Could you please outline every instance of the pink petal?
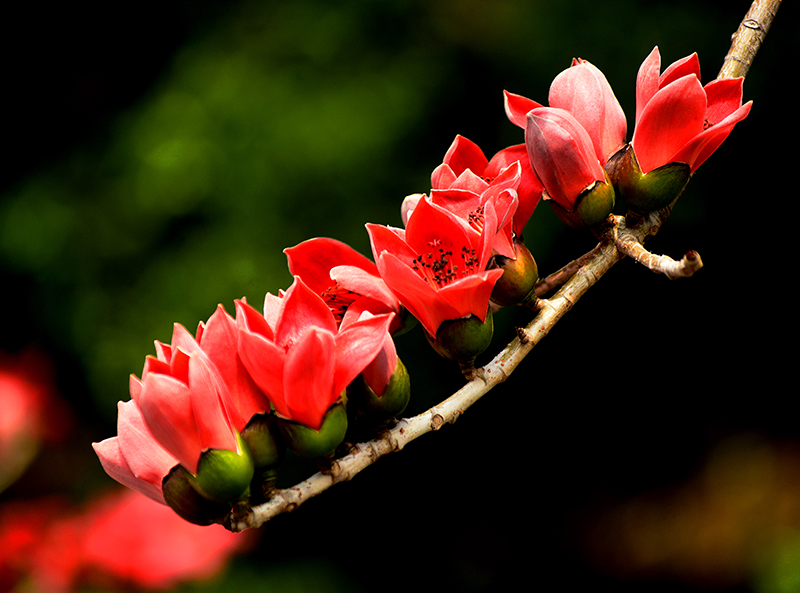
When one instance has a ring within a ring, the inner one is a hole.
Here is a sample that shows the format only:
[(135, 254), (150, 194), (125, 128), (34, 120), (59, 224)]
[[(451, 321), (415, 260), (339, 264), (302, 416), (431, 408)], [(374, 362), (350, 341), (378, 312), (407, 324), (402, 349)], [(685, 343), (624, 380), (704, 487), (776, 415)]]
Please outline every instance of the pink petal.
[(569, 112), (555, 108), (541, 108), (530, 113), (528, 127), (526, 131), (526, 143), (532, 166), (551, 198), (568, 211), (572, 211), (575, 201), (579, 194), (596, 181), (606, 179), (603, 170), (595, 154), (591, 140), (588, 134)]
[(189, 386), (191, 390), (191, 399), (197, 431), (203, 448), (222, 449), (232, 451), (238, 451), (237, 443), (232, 424), (227, 412), (223, 405), (221, 394), (224, 387), (221, 377), (216, 369), (203, 352), (197, 351), (190, 356), (189, 369)]
[(113, 437), (91, 444), (99, 459), (103, 468), (109, 476), (121, 484), (144, 495), (161, 504), (166, 504), (160, 487), (157, 487), (152, 483), (139, 479), (134, 476), (121, 452), (118, 437)]
[(141, 412), (153, 437), (189, 471), (195, 474), (203, 445), (198, 435), (191, 400), (191, 393), (187, 385), (167, 375), (149, 373), (143, 380), (142, 391), (138, 401)]
[(119, 447), (133, 476), (138, 479), (147, 483), (149, 488), (157, 490), (161, 499), (161, 488), (162, 480), (173, 467), (178, 464), (178, 460), (157, 443), (147, 426), (139, 408), (135, 402), (131, 401), (118, 403), (118, 415), (117, 430), (119, 442)]
[[(442, 163), (434, 169), (431, 175), (431, 187), (435, 189), (444, 189), (450, 187), (457, 177), (456, 173), (452, 169), (448, 164)], [(403, 220), (405, 221), (408, 217), (404, 216)], [(418, 196), (421, 194), (416, 194), (414, 195)]]
[(399, 312), (400, 305), (396, 297), (379, 275), (376, 266), (376, 274), (374, 275), (358, 268), (351, 266), (337, 266), (331, 269), (331, 276), (342, 288), (382, 303), (391, 310)]

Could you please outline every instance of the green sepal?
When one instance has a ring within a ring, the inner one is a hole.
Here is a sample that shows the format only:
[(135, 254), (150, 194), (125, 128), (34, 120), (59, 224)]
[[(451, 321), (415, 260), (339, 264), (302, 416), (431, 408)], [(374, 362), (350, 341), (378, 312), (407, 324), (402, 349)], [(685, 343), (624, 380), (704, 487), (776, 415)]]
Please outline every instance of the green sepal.
[(571, 212), (558, 205), (556, 201), (544, 196), (550, 204), (557, 215), (564, 223), (574, 228), (593, 228), (605, 222), (615, 206), (615, 190), (607, 173), (605, 182), (596, 181), (585, 189), (576, 199), (574, 208)]
[(207, 499), (198, 491), (195, 477), (181, 465), (177, 465), (162, 479), (162, 490), (167, 505), (182, 518), (191, 523), (204, 526), (216, 523), (222, 523), (231, 511), (231, 505)]
[(488, 309), (485, 323), (474, 315), (462, 318), (444, 321), (439, 327), (435, 338), (426, 332), (424, 332), (429, 342), (439, 355), (447, 359), (462, 363), (474, 361), (475, 357), (485, 351), (491, 342), (493, 331), (493, 325), (492, 310)]
[(606, 165), (606, 169), (620, 196), (625, 202), (630, 210), (642, 214), (662, 209), (673, 203), (680, 195), (688, 183), (691, 175), (689, 164), (676, 162), (666, 164), (647, 173), (643, 174), (632, 146), (628, 145), (610, 158)]
[(212, 500), (231, 503), (246, 497), (249, 491), (249, 486), (254, 474), (254, 464), (248, 448), (237, 431), (236, 436), (238, 452), (222, 449), (207, 449), (201, 454), (197, 473), (195, 477), (200, 493)]
[(254, 415), (242, 431), (241, 435), (252, 457), (253, 464), (257, 471), (261, 471), (275, 467), (282, 461), (285, 455), (286, 445), (280, 437), (276, 419), (273, 414), (267, 412)]
[(499, 306), (510, 306), (527, 302), (535, 297), (534, 292), (535, 285), (539, 278), (537, 265), (530, 251), (521, 241), (514, 239), (514, 246), (516, 255), (514, 259), (498, 254), (492, 258), (491, 268), (498, 268), (503, 270), (503, 274), (494, 286), (490, 299)]
[(332, 455), (337, 447), (344, 439), (348, 424), (346, 410), (344, 404), (340, 402), (335, 404), (328, 409), (318, 430), (296, 422), (277, 416), (277, 427), (290, 450), (299, 456), (310, 458), (318, 458)]
[(400, 415), (405, 410), (410, 398), (410, 379), (407, 369), (398, 357), (395, 370), (383, 393), (379, 396), (372, 390), (361, 374), (351, 383), (347, 390), (348, 400), (348, 409), (355, 410), (357, 414), (376, 424), (380, 424)]

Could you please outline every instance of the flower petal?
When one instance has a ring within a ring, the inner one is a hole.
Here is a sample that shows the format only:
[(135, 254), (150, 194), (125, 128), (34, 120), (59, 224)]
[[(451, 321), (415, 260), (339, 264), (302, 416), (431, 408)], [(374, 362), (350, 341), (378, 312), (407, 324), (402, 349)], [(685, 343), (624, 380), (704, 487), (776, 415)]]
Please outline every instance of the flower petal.
[(383, 347), (388, 336), (388, 329), (394, 315), (388, 314), (379, 316), (365, 315), (342, 331), (335, 337), (336, 359), (333, 391), (338, 394), (350, 384), (378, 354)]
[(290, 419), (315, 429), (319, 429), (327, 409), (338, 399), (339, 395), (334, 389), (335, 349), (333, 333), (317, 327), (309, 327), (288, 352), (284, 369), (284, 385), (285, 401)]
[(542, 105), (532, 100), (519, 95), (504, 91), (504, 105), (507, 116), (510, 121), (524, 130), (527, 125), (527, 115), (531, 110), (542, 107)]
[(378, 275), (377, 268), (373, 262), (343, 242), (327, 238), (312, 238), (293, 247), (284, 249), (288, 262), (290, 273), (294, 276), (300, 276), (308, 287), (319, 294), (331, 286), (330, 270), (335, 266), (344, 265), (357, 267), (374, 275)]
[(696, 76), (689, 75), (671, 83), (657, 92), (644, 109), (635, 129), (632, 144), (641, 169), (645, 174), (656, 168), (673, 161), (673, 155), (703, 130), (706, 107), (706, 94)]

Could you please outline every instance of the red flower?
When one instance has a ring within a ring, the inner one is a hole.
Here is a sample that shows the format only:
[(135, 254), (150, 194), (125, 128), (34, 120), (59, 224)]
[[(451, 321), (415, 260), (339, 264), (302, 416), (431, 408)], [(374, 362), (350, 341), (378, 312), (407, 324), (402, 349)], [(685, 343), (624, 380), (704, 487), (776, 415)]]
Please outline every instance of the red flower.
[(131, 377), (131, 395), (136, 402), (154, 438), (168, 451), (192, 474), (196, 474), (201, 453), (207, 449), (216, 449), (238, 452), (237, 433), (223, 404), (224, 380), (207, 354), (183, 326), (175, 323), (171, 346), (156, 341), (157, 357), (147, 356), (141, 381)]
[(202, 527), (186, 522), (169, 509), (134, 494), (124, 492), (115, 492), (96, 500), (82, 517), (83, 527), (79, 542), (84, 570), (92, 580), (153, 589), (169, 589), (184, 581), (208, 578), (218, 573), (235, 552), (239, 551), (252, 540), (247, 534), (234, 534), (217, 525)]
[(381, 351), (362, 373), (370, 388), (379, 396), (383, 393), (397, 367), (397, 355), (393, 339), (390, 334), (402, 328), (402, 308), (397, 298), (380, 276), (377, 267), (373, 262), (342, 242), (327, 238), (313, 238), (285, 250), (290, 271), (295, 276), (300, 277), (307, 286), (319, 294), (328, 305), (342, 330), (364, 316), (395, 313)]
[(480, 228), (473, 226), (455, 214), (423, 197), (410, 214), (405, 230), (367, 223), (373, 251), (381, 276), (400, 301), (420, 322), (428, 333), (434, 337), (443, 321), (476, 315), (482, 322), (486, 320), (489, 299), (494, 285), (503, 272), (499, 269), (485, 270), (491, 256), (495, 233), (485, 229), (497, 229), (497, 216), (492, 202), (487, 202), (483, 213), (484, 221)]
[(641, 170), (645, 174), (665, 164), (676, 162), (689, 164), (691, 174), (718, 148), (736, 124), (749, 114), (752, 102), (742, 104), (743, 78), (715, 80), (703, 87), (700, 81), (700, 67), (697, 55), (693, 54), (674, 63), (660, 75), (660, 55), (657, 46), (641, 65), (637, 79), (637, 102), (635, 131), (631, 142)]
[(609, 158), (626, 144), (626, 121), (624, 113), (607, 80), (601, 71), (589, 62), (579, 59), (574, 59), (571, 67), (560, 73), (552, 82), (549, 93), (549, 106), (568, 110), (588, 133), (598, 159), (603, 166)]
[(543, 184), (547, 193), (560, 207), (569, 212), (574, 210), (578, 197), (588, 188), (597, 182), (605, 182), (605, 176), (603, 168), (597, 157), (589, 134), (572, 114), (564, 109), (542, 107), (532, 110), (528, 115), (528, 123), (526, 131), (526, 142), (532, 167)]
[[(459, 135), (450, 146), (442, 163), (433, 171), (431, 179), (433, 190), (446, 190), (450, 189), (467, 191), (481, 197), (482, 202), (491, 199), (507, 202), (503, 205), (496, 204), (500, 226), (507, 243), (510, 247), (510, 234), (512, 230), (517, 237), (521, 237), (525, 226), (540, 200), (543, 188), (529, 167), (527, 151), (524, 144), (512, 146), (500, 151), (489, 160), (475, 143)], [(517, 209), (511, 209), (508, 197), (503, 197), (511, 189), (515, 190), (518, 200)], [(431, 197), (435, 203), (443, 203), (453, 197), (440, 199), (435, 196), (436, 191), (431, 191)], [(496, 247), (497, 252), (512, 258), (513, 254), (505, 253)], [(472, 203), (474, 198), (466, 201)]]
[[(117, 435), (92, 445), (105, 471), (118, 482), (162, 504), (166, 504), (162, 490), (162, 480), (178, 462), (178, 459), (164, 449), (153, 437), (146, 425), (136, 401), (118, 402)], [(131, 377), (131, 390), (138, 390), (140, 386), (135, 377)]]
[(259, 388), (266, 393), (279, 415), (318, 430), (326, 412), (339, 398), (343, 390), (378, 354), (383, 347), (393, 313), (363, 317), (338, 329), (335, 317), (324, 299), (296, 276), (293, 285), (280, 297), (268, 294), (265, 300), (264, 315), (260, 314), (243, 300), (236, 300), (236, 319), (239, 330), (239, 353), (246, 368)]

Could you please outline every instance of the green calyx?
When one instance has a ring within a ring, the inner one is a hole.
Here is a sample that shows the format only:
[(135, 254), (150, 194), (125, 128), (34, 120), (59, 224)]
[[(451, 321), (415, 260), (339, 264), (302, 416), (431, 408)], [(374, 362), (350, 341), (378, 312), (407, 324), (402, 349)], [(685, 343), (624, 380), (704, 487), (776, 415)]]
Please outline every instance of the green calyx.
[(242, 431), (241, 435), (251, 455), (254, 467), (259, 471), (269, 469), (278, 465), (284, 458), (286, 446), (280, 437), (276, 417), (270, 413), (255, 414)]
[(462, 318), (444, 321), (439, 327), (435, 338), (425, 332), (427, 339), (440, 356), (461, 363), (470, 363), (489, 346), (493, 332), (493, 322), (491, 309), (489, 309), (484, 323), (475, 314)]
[(407, 369), (398, 357), (395, 370), (388, 384), (380, 396), (373, 391), (361, 375), (355, 379), (347, 389), (348, 401), (348, 409), (355, 409), (358, 414), (371, 422), (379, 424), (398, 416), (405, 410), (410, 398), (410, 379)]
[(343, 440), (348, 426), (347, 415), (344, 404), (340, 402), (333, 405), (326, 413), (319, 429), (315, 429), (307, 426), (281, 417), (277, 417), (278, 429), (290, 450), (301, 457), (318, 458), (332, 455), (337, 447)]
[(491, 295), (491, 300), (499, 306), (509, 306), (526, 303), (530, 300), (535, 298), (534, 289), (539, 277), (537, 265), (531, 253), (523, 243), (515, 239), (514, 244), (516, 255), (514, 259), (499, 255), (495, 255), (492, 259), (492, 267), (503, 269), (503, 274), (495, 285)]
[(642, 172), (632, 146), (628, 146), (611, 157), (606, 165), (606, 169), (620, 196), (626, 203), (629, 209), (637, 213), (642, 214), (662, 209), (673, 203), (679, 196), (686, 186), (691, 175), (689, 165), (685, 163), (674, 162), (663, 165), (645, 174)]
[(236, 435), (238, 451), (231, 451), (223, 449), (208, 449), (201, 454), (197, 472), (195, 477), (199, 492), (211, 500), (230, 503), (246, 497), (249, 491), (249, 486), (254, 474), (254, 465), (249, 449), (237, 431)]
[(177, 465), (165, 476), (162, 482), (162, 490), (166, 503), (183, 519), (194, 524), (203, 526), (222, 522), (231, 513), (231, 504), (213, 501), (201, 495), (198, 489), (195, 477), (181, 465)]
[(574, 208), (571, 212), (558, 205), (554, 200), (548, 199), (554, 211), (563, 222), (574, 228), (594, 228), (605, 222), (615, 206), (615, 191), (607, 173), (605, 181), (596, 181), (585, 189), (576, 199)]

